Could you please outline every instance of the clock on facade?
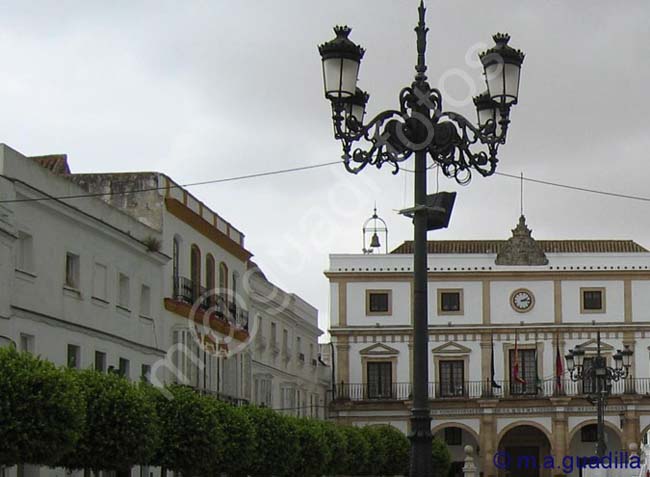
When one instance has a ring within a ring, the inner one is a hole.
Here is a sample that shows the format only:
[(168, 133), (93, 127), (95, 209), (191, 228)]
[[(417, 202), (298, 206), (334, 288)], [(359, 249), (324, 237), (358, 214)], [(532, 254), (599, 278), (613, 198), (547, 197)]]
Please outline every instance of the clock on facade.
[(515, 311), (520, 312), (526, 312), (532, 309), (535, 302), (533, 293), (529, 290), (521, 288), (516, 290), (511, 294), (510, 301), (511, 305)]

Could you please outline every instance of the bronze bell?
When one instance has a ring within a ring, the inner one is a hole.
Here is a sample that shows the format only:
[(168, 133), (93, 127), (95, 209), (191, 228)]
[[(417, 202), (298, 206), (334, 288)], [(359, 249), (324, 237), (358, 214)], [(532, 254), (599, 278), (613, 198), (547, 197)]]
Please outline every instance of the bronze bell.
[(381, 246), (379, 240), (379, 238), (376, 232), (372, 235), (370, 246), (373, 248), (377, 248)]

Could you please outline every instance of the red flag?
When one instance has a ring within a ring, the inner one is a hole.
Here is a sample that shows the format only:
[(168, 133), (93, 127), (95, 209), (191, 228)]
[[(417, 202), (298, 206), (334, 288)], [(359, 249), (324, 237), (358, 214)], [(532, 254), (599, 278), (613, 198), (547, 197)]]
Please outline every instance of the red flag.
[(514, 358), (513, 369), (513, 379), (514, 381), (522, 384), (526, 384), (526, 382), (520, 375), (520, 367), (518, 351), (518, 335), (516, 331), (515, 338)]
[(562, 377), (564, 373), (562, 357), (560, 353), (559, 342), (557, 342), (556, 345), (556, 388), (560, 393), (562, 390)]

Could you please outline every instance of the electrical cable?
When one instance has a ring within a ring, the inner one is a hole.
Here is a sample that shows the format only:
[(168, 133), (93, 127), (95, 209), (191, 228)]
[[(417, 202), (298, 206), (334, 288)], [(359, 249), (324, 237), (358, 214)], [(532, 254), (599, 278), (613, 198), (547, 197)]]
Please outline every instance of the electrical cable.
[[(14, 199), (8, 199), (0, 200), (0, 204), (9, 203), (30, 202), (50, 200), (62, 200), (93, 197), (98, 197), (120, 195), (124, 195), (152, 191), (183, 188), (201, 185), (221, 183), (275, 175), (306, 170), (314, 169), (341, 163), (341, 160), (306, 166), (250, 174), (219, 179), (176, 185), (138, 189), (130, 191), (113, 191), (109, 192), (80, 194), (53, 197), (49, 196), (38, 198)], [(11, 180), (13, 179), (7, 176), (1, 176)]]

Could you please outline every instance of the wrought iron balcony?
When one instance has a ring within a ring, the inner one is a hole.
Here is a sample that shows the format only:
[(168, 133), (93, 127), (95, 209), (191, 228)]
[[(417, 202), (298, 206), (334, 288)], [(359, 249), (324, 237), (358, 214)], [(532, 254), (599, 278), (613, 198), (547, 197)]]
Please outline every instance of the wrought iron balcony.
[[(559, 382), (554, 378), (540, 381), (522, 383), (506, 381), (495, 381), (494, 385), (489, 381), (437, 382), (428, 382), (428, 393), (430, 399), (441, 400), (492, 398), (505, 399), (536, 399), (562, 396), (575, 397), (582, 397), (589, 394), (590, 389), (565, 377)], [(341, 400), (361, 401), (370, 400), (386, 400), (405, 401), (411, 399), (411, 383), (402, 382), (384, 383), (336, 383), (335, 395), (336, 399)], [(633, 394), (650, 396), (650, 378), (636, 378), (612, 383), (611, 396)]]
[(234, 303), (228, 303), (223, 296), (211, 293), (205, 288), (188, 278), (179, 276), (174, 278), (173, 295), (174, 300), (183, 302), (192, 305), (199, 302), (199, 308), (212, 314), (218, 319), (220, 319), (239, 329), (248, 330), (249, 315), (247, 310), (240, 308)]

